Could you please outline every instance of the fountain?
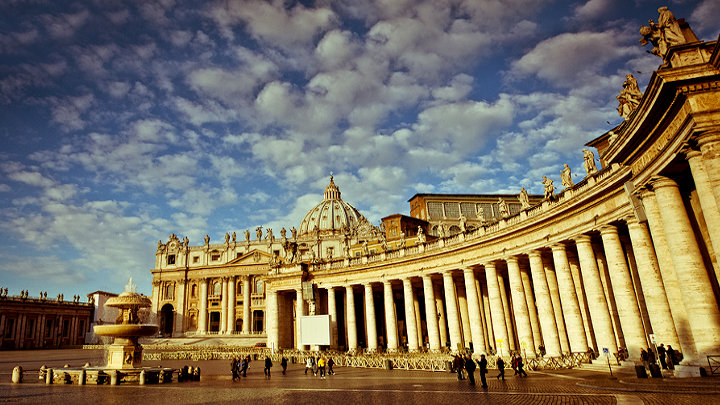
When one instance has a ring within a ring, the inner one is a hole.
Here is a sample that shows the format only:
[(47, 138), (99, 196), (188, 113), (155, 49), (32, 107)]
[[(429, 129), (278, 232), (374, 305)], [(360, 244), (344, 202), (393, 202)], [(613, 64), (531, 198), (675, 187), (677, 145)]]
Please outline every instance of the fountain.
[(140, 337), (153, 335), (158, 329), (158, 325), (148, 324), (142, 324), (138, 314), (139, 309), (152, 306), (150, 299), (136, 292), (136, 287), (131, 276), (125, 290), (119, 296), (108, 299), (104, 306), (119, 308), (119, 315), (116, 320), (116, 324), (95, 326), (94, 330), (97, 335), (113, 337), (115, 341), (109, 347), (106, 368), (118, 370), (127, 370), (138, 369), (142, 359), (142, 347), (138, 342)]

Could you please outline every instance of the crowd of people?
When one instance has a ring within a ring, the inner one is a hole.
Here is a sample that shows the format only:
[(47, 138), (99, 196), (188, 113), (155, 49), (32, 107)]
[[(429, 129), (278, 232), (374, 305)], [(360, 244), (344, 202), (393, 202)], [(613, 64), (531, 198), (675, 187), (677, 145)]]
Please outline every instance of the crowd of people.
[[(318, 356), (316, 357), (311, 356), (306, 359), (305, 375), (310, 371), (315, 376), (319, 375), (323, 379), (328, 375), (335, 375), (333, 367), (335, 363), (331, 357)], [(247, 376), (247, 370), (249, 369), (251, 360), (249, 355), (241, 359), (234, 357), (231, 362), (232, 381), (237, 381)], [(263, 371), (266, 378), (271, 378), (271, 370), (273, 363), (269, 356), (265, 356), (264, 367)], [(288, 363), (288, 359), (283, 355), (280, 362), (282, 370), (282, 375), (286, 374)]]
[[(460, 354), (453, 357), (451, 372), (457, 373), (458, 380), (468, 379), (470, 385), (476, 385), (474, 371), (479, 368), (482, 388), (487, 388), (488, 386), (485, 375), (488, 373), (488, 364), (485, 354), (480, 355), (480, 360), (475, 360), (468, 354), (464, 355)], [(522, 358), (518, 353), (512, 356), (511, 367), (514, 371), (514, 375), (521, 377), (528, 377), (524, 369), (524, 363)], [(497, 356), (496, 363), (498, 371), (496, 379), (505, 381), (505, 363), (502, 357)]]
[(663, 370), (674, 369), (674, 366), (678, 364), (682, 359), (682, 353), (679, 352), (673, 349), (671, 345), (667, 345), (667, 349), (662, 343), (654, 349), (650, 347), (646, 350), (641, 348), (640, 358), (642, 363), (645, 368), (650, 369), (650, 365), (655, 365), (659, 361), (660, 365)]

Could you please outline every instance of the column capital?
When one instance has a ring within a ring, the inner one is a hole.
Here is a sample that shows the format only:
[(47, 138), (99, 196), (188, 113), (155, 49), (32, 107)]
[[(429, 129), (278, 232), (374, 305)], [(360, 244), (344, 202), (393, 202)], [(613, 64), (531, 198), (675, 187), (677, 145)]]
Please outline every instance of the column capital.
[(489, 268), (495, 269), (496, 267), (495, 263), (491, 261), (484, 264), (484, 266), (486, 269)]
[(634, 215), (632, 215), (625, 218), (624, 219), (625, 222), (628, 227), (632, 226), (636, 226), (639, 225), (639, 221), (637, 219)]
[(412, 282), (411, 278), (413, 277), (410, 276), (406, 276), (408, 277), (403, 277), (402, 279), (403, 283), (410, 283)]
[(566, 251), (567, 249), (566, 245), (564, 243), (558, 242), (559, 243), (552, 244), (550, 247), (552, 251)]
[(585, 234), (581, 234), (572, 239), (577, 243), (587, 243), (587, 244), (591, 243), (591, 238), (590, 236)]
[(383, 285), (387, 285), (391, 286), (392, 285), (391, 280), (387, 279), (383, 280)]
[(608, 224), (599, 227), (599, 232), (600, 230), (601, 235), (609, 235), (613, 234), (617, 235), (618, 234), (618, 230), (616, 226)]
[(690, 161), (694, 159), (702, 157), (702, 153), (698, 150), (689, 147), (681, 151), (684, 153), (686, 160)]
[(528, 256), (531, 257), (541, 257), (542, 255), (540, 250), (538, 249), (534, 249), (529, 252), (528, 251)]
[(470, 266), (467, 266), (460, 269), (464, 272), (462, 273), (474, 272), (475, 270), (475, 268)]
[(667, 177), (661, 176), (654, 176), (651, 180), (650, 184), (651, 184), (654, 189), (657, 189), (665, 187), (669, 187), (678, 188), (678, 187), (677, 183), (673, 180)]
[(519, 258), (515, 255), (511, 256), (509, 256), (503, 259), (507, 262), (505, 263), (517, 263), (519, 262)]
[(695, 136), (696, 139), (699, 146), (711, 145), (720, 142), (720, 133), (716, 132), (707, 132)]

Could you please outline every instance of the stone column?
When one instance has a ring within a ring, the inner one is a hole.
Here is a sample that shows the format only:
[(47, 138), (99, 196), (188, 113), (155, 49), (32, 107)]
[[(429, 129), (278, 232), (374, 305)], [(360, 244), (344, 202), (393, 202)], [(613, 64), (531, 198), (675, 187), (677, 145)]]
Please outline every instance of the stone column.
[(185, 280), (180, 280), (177, 285), (177, 293), (176, 302), (177, 306), (174, 319), (173, 331), (173, 335), (176, 337), (182, 335), (184, 331), (185, 305), (186, 285), (187, 285)]
[[(279, 320), (278, 295), (276, 290), (267, 290), (266, 293), (267, 304), (266, 308), (267, 316), (267, 346), (273, 350), (277, 350), (279, 347)], [(244, 320), (243, 324), (245, 324)]]
[(458, 350), (458, 347), (462, 347), (462, 340), (459, 316), (455, 286), (451, 271), (445, 271), (443, 274), (443, 281), (445, 296), (446, 313), (447, 313), (451, 347), (451, 351), (454, 352)]
[(505, 315), (500, 293), (496, 268), (493, 262), (485, 263), (485, 270), (492, 323), (495, 336), (495, 345), (498, 355), (505, 356), (509, 354), (507, 326), (505, 322)]
[(301, 287), (296, 290), (296, 349), (302, 351), (306, 350), (306, 345), (302, 344), (301, 318), (305, 315), (305, 303), (302, 294)]
[(207, 278), (200, 278), (200, 290), (198, 322), (198, 333), (203, 334), (207, 332), (207, 309), (208, 287), (208, 282)]
[(561, 347), (556, 324), (556, 320), (545, 273), (542, 261), (541, 253), (537, 250), (533, 250), (528, 254), (534, 289), (537, 305), (539, 321), (547, 355), (552, 357), (561, 356)]
[(691, 365), (705, 360), (705, 356), (720, 352), (720, 314), (705, 266), (677, 185), (674, 181), (668, 178), (661, 177), (652, 182), (660, 212), (664, 230), (669, 245), (673, 247), (672, 259), (678, 280), (683, 292), (682, 296), (690, 323), (699, 357), (695, 359), (686, 357), (684, 361)]
[(679, 348), (679, 342), (670, 309), (655, 253), (647, 226), (633, 218), (628, 220), (628, 229), (640, 280), (643, 288), (648, 314), (653, 332), (659, 340), (658, 343), (666, 343)]
[(558, 336), (562, 353), (566, 354), (570, 352), (569, 342), (568, 340), (560, 297), (558, 284), (556, 274), (552, 262), (552, 258), (547, 256), (542, 256), (543, 268), (544, 269), (554, 313), (558, 332)]
[(422, 321), (420, 304), (419, 297), (417, 292), (413, 291), (413, 304), (416, 321), (417, 331), (417, 340), (419, 348), (425, 348), (425, 344), (426, 340), (423, 337)]
[(337, 311), (335, 291), (333, 287), (327, 287), (328, 297), (328, 313), (330, 317), (330, 349), (337, 349), (338, 343), (337, 315)]
[(685, 153), (691, 170), (702, 212), (707, 227), (707, 231), (711, 241), (716, 265), (714, 268), (716, 279), (720, 280), (720, 210), (714, 196), (711, 182), (702, 160), (703, 160), (701, 153), (697, 151), (691, 150)]
[(161, 285), (160, 281), (153, 280), (152, 285), (152, 294), (151, 301), (152, 303), (151, 312), (155, 314), (158, 321), (160, 318), (159, 314), (160, 312), (159, 304), (160, 300), (160, 285)]
[(227, 322), (228, 291), (227, 277), (222, 277), (221, 282), (221, 297), (220, 318), (220, 322), (218, 334), (222, 334), (225, 333)]
[(590, 321), (590, 313), (588, 307), (583, 284), (579, 262), (577, 254), (574, 250), (566, 248), (566, 252), (574, 285), (582, 318), (587, 344), (591, 348), (597, 353), (599, 349), (595, 340), (593, 327)]
[(535, 357), (536, 355), (530, 318), (523, 284), (521, 278), (518, 258), (513, 256), (506, 259), (508, 271), (508, 278), (513, 305), (513, 311), (515, 320), (517, 327), (517, 334), (520, 345), (520, 349), (525, 356)]
[(411, 352), (418, 352), (418, 339), (417, 337), (418, 331), (414, 309), (414, 296), (411, 281), (409, 278), (404, 278), (403, 281), (405, 316), (405, 320), (407, 333), (408, 349)]
[(346, 319), (348, 342), (348, 350), (352, 352), (356, 351), (358, 346), (357, 339), (357, 328), (355, 306), (354, 291), (352, 285), (349, 285), (345, 287), (346, 289)]
[(578, 253), (578, 259), (582, 275), (582, 279), (585, 286), (585, 291), (594, 331), (599, 350), (606, 348), (612, 353), (617, 353), (617, 347), (607, 302), (605, 296), (595, 256), (593, 251), (590, 237), (586, 235), (579, 235), (575, 240)]
[(235, 276), (228, 277), (228, 296), (227, 319), (227, 323), (226, 334), (232, 335), (235, 331), (236, 309), (236, 301), (237, 303), (235, 284), (236, 286)]
[(531, 329), (533, 338), (534, 350), (537, 350), (538, 347), (543, 344), (542, 335), (538, 317), (537, 310), (530, 277), (529, 263), (525, 262), (519, 262), (520, 268), (520, 275), (525, 297), (530, 320)]
[(438, 326), (439, 331), (440, 335), (441, 346), (445, 348), (449, 341), (448, 336), (447, 317), (445, 311), (445, 307), (443, 297), (443, 287), (438, 285), (434, 285), (435, 293), (436, 307)]
[(367, 347), (368, 351), (372, 352), (376, 352), (378, 348), (377, 342), (378, 344), (375, 311), (372, 284), (368, 283), (364, 285), (365, 297), (365, 312), (367, 340), (368, 338)]
[[(485, 327), (487, 332), (487, 336), (486, 345), (488, 349), (496, 350), (496, 343), (495, 334), (493, 326), (492, 315), (490, 307), (490, 302), (488, 290), (486, 281), (485, 283), (481, 284), (481, 292), (483, 304), (483, 308), (485, 315)], [(487, 281), (487, 275), (487, 274), (485, 271), (485, 277)]]
[(486, 353), (487, 350), (483, 334), (482, 321), (478, 296), (478, 292), (476, 288), (476, 280), (473, 268), (467, 267), (463, 269), (463, 271), (468, 309), (469, 324), (473, 345), (474, 352), (482, 354)]
[(461, 336), (463, 344), (463, 347), (468, 347), (469, 343), (472, 339), (469, 322), (469, 318), (468, 307), (465, 289), (463, 286), (456, 284), (456, 291), (458, 306), (460, 324)]
[(441, 347), (438, 323), (438, 317), (436, 309), (434, 289), (431, 276), (426, 274), (422, 276), (423, 282), (425, 306), (426, 320), (430, 347), (430, 351), (435, 352), (439, 351)]
[(250, 276), (246, 276), (243, 280), (243, 316), (242, 333), (246, 335), (250, 333), (251, 321), (251, 297), (250, 280)]
[[(703, 165), (705, 169), (709, 185), (715, 198), (716, 205), (720, 206), (720, 133), (709, 133), (701, 136), (698, 141), (703, 160)], [(693, 177), (695, 177), (695, 173), (693, 170)]]
[(507, 348), (511, 350), (516, 350), (515, 341), (515, 334), (513, 320), (510, 307), (510, 301), (507, 296), (506, 288), (503, 276), (498, 271), (498, 283), (502, 305), (503, 307), (504, 318), (508, 335)]
[(564, 244), (556, 244), (551, 246), (554, 264), (565, 323), (571, 352), (587, 352), (588, 346), (578, 300), (567, 256), (566, 249)]
[(600, 228), (606, 259), (608, 264), (610, 277), (613, 288), (613, 292), (618, 308), (622, 308), (618, 312), (628, 352), (631, 359), (639, 360), (640, 348), (646, 348), (648, 343), (645, 337), (644, 329), (629, 270), (616, 226), (607, 225)]
[[(672, 259), (672, 252), (666, 239), (662, 221), (654, 192), (644, 189), (641, 193), (641, 197), (647, 218), (658, 263), (670, 310), (680, 346), (674, 346), (675, 350), (679, 348), (686, 355), (697, 358), (697, 353), (691, 329), (689, 325), (689, 320), (682, 297), (683, 291), (680, 287)], [(668, 343), (660, 337), (660, 343)]]
[(385, 318), (386, 329), (387, 351), (390, 352), (397, 352), (398, 346), (397, 321), (392, 285), (388, 279), (383, 282), (384, 294)]
[(610, 314), (617, 347), (625, 347), (627, 346), (623, 335), (620, 320), (617, 309), (617, 304), (614, 296), (612, 293), (612, 284), (602, 242), (598, 243), (592, 243), (593, 252), (595, 256), (599, 274), (600, 274), (603, 289)]

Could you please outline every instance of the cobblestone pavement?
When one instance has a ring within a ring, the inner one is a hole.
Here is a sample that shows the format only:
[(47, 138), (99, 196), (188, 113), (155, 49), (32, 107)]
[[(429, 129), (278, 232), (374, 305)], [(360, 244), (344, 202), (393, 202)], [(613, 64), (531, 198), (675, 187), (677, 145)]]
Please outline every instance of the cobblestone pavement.
[(301, 404), (416, 404), (451, 403), (510, 404), (720, 404), (720, 378), (674, 379), (640, 380), (629, 374), (619, 374), (616, 379), (610, 379), (607, 374), (579, 369), (548, 372), (529, 372), (529, 377), (520, 379), (512, 376), (512, 369), (506, 372), (506, 382), (495, 380), (496, 370), (490, 370), (487, 390), (458, 380), (454, 374), (395, 370), (391, 371), (347, 368), (336, 368), (336, 375), (325, 378), (304, 374), (304, 366), (291, 363), (285, 376), (281, 374), (279, 365), (274, 365), (271, 379), (264, 378), (261, 361), (252, 362), (247, 377), (237, 382), (232, 381), (227, 360), (199, 361), (148, 361), (143, 365), (151, 366), (180, 367), (186, 364), (201, 367), (202, 379), (198, 382), (138, 386), (134, 385), (108, 386), (47, 385), (39, 383), (34, 373), (28, 373), (23, 384), (10, 384), (10, 374), (13, 367), (19, 363), (27, 370), (36, 370), (43, 364), (58, 368), (64, 365), (81, 366), (87, 362), (97, 366), (103, 357), (102, 351), (60, 350), (56, 351), (30, 351), (0, 352), (0, 402), (10, 403), (131, 404), (160, 404), (249, 403), (274, 404), (278, 403)]

